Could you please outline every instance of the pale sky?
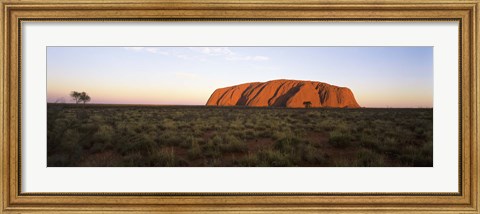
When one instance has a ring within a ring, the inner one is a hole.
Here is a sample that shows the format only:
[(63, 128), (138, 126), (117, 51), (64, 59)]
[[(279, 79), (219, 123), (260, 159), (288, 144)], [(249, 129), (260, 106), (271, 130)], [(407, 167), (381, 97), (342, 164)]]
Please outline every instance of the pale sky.
[(433, 47), (427, 47), (47, 47), (47, 102), (73, 102), (69, 96), (70, 91), (85, 91), (91, 96), (91, 103), (131, 104), (188, 105), (204, 105), (215, 89), (250, 82), (261, 82), (278, 79), (311, 80), (351, 88), (358, 103), (363, 107), (433, 107)]

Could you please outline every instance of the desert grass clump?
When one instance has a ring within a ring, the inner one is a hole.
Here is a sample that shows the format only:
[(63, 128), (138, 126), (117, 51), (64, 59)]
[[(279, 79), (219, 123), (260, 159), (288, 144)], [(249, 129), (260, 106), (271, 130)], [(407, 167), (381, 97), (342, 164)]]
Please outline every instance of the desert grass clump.
[(257, 155), (250, 153), (249, 153), (237, 161), (236, 162), (237, 165), (244, 167), (248, 167), (259, 166), (259, 161)]
[(104, 151), (106, 152), (97, 153), (93, 155), (89, 156), (84, 160), (82, 160), (79, 164), (79, 166), (84, 167), (106, 167), (114, 165), (114, 166), (123, 164), (122, 163), (122, 157), (115, 153), (111, 151)]
[(175, 121), (171, 119), (163, 119), (161, 123), (160, 122), (159, 126), (162, 130), (171, 129), (176, 129), (177, 127), (177, 125)]
[(376, 136), (365, 134), (367, 133), (362, 133), (359, 140), (362, 147), (379, 151), (379, 143), (377, 138), (376, 137)]
[(334, 130), (336, 126), (335, 125), (335, 121), (332, 119), (325, 119), (323, 120), (322, 120), (318, 123), (315, 126), (315, 130), (318, 131), (325, 132), (329, 132)]
[(143, 167), (148, 166), (147, 162), (145, 160), (143, 155), (139, 152), (131, 152), (122, 157), (122, 164), (123, 166), (132, 167)]
[(329, 144), (336, 148), (346, 148), (352, 145), (352, 136), (347, 132), (337, 131), (339, 130), (335, 130), (331, 132), (330, 133)]
[(284, 133), (286, 132), (275, 130), (277, 131), (273, 131), (272, 137), (274, 140), (278, 140), (283, 139), (287, 137), (287, 133)]
[(113, 144), (116, 151), (123, 155), (128, 154), (126, 153), (138, 152), (142, 154), (146, 154), (150, 151), (156, 148), (157, 145), (153, 138), (152, 138), (147, 134), (140, 134), (124, 133), (116, 138), (116, 142)]
[(212, 143), (216, 145), (221, 145), (223, 142), (223, 138), (219, 135), (215, 135), (212, 139)]
[(222, 153), (220, 149), (220, 144), (215, 143), (213, 140), (208, 140), (204, 146), (202, 148), (202, 152), (205, 157), (210, 158), (217, 158), (221, 157)]
[(160, 166), (171, 167), (176, 166), (178, 161), (175, 155), (173, 147), (169, 147), (171, 148), (165, 148), (158, 150), (154, 153), (153, 154), (153, 166)]
[(247, 129), (242, 132), (242, 136), (244, 140), (248, 140), (255, 139), (256, 137), (256, 133), (254, 129), (248, 128), (250, 129)]
[(276, 141), (274, 145), (274, 148), (280, 151), (288, 153), (293, 151), (295, 147), (295, 143), (299, 142), (298, 141), (297, 137), (289, 136)]
[(220, 149), (224, 152), (242, 152), (247, 150), (247, 145), (241, 140), (233, 135), (228, 134), (227, 133), (223, 139), (223, 141), (220, 145)]
[(321, 165), (325, 164), (327, 160), (325, 152), (316, 148), (310, 144), (306, 143), (308, 144), (301, 144), (298, 149), (299, 149), (298, 153), (296, 153), (300, 156), (298, 157), (297, 158), (307, 163)]
[(192, 136), (190, 139), (191, 144), (189, 149), (188, 152), (189, 158), (194, 159), (195, 159), (201, 156), (201, 148), (199, 144), (197, 139), (196, 138)]
[(92, 136), (94, 141), (102, 143), (110, 143), (114, 137), (115, 133), (115, 130), (109, 125), (108, 125), (103, 124), (99, 126), (95, 134)]
[(183, 141), (182, 137), (181, 136), (177, 134), (177, 132), (170, 130), (164, 130), (166, 131), (162, 131), (160, 135), (159, 133), (158, 141), (160, 145), (171, 146), (175, 146), (180, 145)]
[(83, 150), (80, 143), (81, 141), (81, 135), (76, 130), (72, 129), (67, 129), (64, 134), (61, 142), (59, 146), (59, 150), (65, 151), (65, 153), (69, 156), (65, 158), (66, 160), (65, 159), (66, 162), (61, 164), (69, 165), (68, 164), (68, 162), (74, 161), (76, 159), (80, 158)]
[(356, 166), (369, 167), (383, 167), (384, 165), (384, 160), (383, 156), (379, 155), (372, 151), (367, 149), (362, 149), (357, 153), (357, 157), (355, 163)]
[(293, 163), (288, 154), (282, 152), (277, 150), (261, 150), (256, 154), (256, 158), (257, 162), (260, 162), (260, 166), (265, 166), (282, 167), (293, 166)]
[(352, 163), (353, 162), (349, 159), (351, 158), (345, 157), (341, 157), (343, 158), (339, 158), (334, 160), (332, 165), (335, 167), (358, 167), (358, 164)]

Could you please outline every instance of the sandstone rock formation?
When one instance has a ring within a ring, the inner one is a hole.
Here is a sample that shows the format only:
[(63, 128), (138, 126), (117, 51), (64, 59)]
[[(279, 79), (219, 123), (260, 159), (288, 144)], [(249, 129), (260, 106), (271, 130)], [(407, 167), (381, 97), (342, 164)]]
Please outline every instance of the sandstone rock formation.
[(352, 92), (349, 88), (335, 86), (320, 82), (292, 80), (273, 80), (266, 82), (258, 82), (248, 83), (222, 88), (216, 89), (210, 97), (206, 104), (208, 106), (243, 106), (266, 107), (270, 106), (277, 107), (300, 108), (304, 108), (306, 102), (310, 102), (309, 107), (355, 108), (361, 107), (356, 101)]

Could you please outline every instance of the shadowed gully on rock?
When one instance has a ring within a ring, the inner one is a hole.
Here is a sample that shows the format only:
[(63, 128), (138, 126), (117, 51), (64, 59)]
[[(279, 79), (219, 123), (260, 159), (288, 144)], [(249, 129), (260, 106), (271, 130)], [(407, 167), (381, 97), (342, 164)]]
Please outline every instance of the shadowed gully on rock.
[(342, 108), (359, 108), (360, 106), (356, 101), (352, 92), (349, 88), (336, 86), (325, 83), (312, 81), (286, 80), (274, 80), (266, 82), (256, 82), (248, 83), (217, 89), (212, 94), (206, 104), (208, 106), (241, 106), (264, 107), (277, 107), (300, 108), (310, 107), (315, 108), (321, 107)]

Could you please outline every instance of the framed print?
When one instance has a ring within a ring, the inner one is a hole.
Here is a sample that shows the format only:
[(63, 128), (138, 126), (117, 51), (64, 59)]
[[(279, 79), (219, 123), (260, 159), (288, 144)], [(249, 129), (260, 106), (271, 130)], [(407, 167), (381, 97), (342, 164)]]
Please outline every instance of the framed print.
[(49, 213), (186, 212), (339, 212), (478, 213), (478, 169), (478, 1), (279, 1), (231, 1), (227, 0), (200, 2), (181, 1), (2, 1), (2, 46), (1, 110), (2, 114), (1, 181), (2, 213), (45, 212)]

